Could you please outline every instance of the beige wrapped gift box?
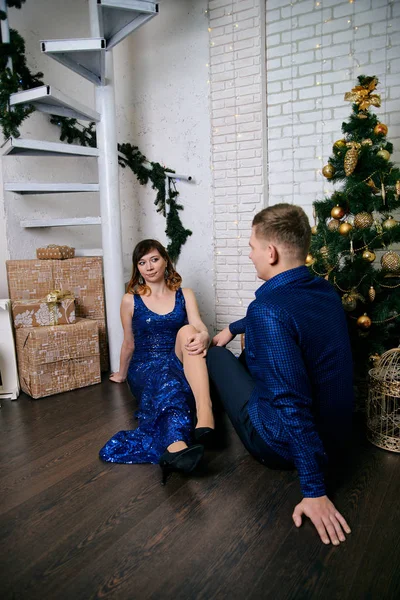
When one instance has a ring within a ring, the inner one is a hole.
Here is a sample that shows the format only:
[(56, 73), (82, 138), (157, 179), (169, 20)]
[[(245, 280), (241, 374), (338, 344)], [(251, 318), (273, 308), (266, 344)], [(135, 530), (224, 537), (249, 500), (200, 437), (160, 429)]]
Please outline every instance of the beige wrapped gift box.
[(68, 292), (63, 293), (58, 290), (54, 290), (54, 292), (49, 294), (41, 300), (16, 300), (12, 302), (13, 325), (17, 329), (23, 327), (30, 327), (51, 326), (64, 324), (65, 325), (75, 323), (75, 304), (74, 297)]
[(74, 258), (75, 254), (75, 249), (71, 247), (64, 245), (60, 245), (52, 244), (45, 247), (41, 247), (36, 249), (36, 255), (38, 259), (43, 260), (56, 260), (69, 259)]
[(44, 327), (21, 328), (16, 331), (16, 341), (21, 389), (34, 398), (39, 398), (99, 383), (101, 382), (98, 331), (97, 321), (88, 319), (78, 319), (75, 324)]
[(28, 299), (40, 299), (46, 296), (52, 289), (70, 290), (75, 298), (76, 317), (83, 317), (96, 320), (99, 328), (101, 367), (102, 371), (107, 371), (109, 367), (108, 354), (107, 333), (106, 329), (102, 261), (102, 257), (78, 257), (73, 259), (59, 260), (10, 260), (6, 261), (9, 292), (11, 300)]

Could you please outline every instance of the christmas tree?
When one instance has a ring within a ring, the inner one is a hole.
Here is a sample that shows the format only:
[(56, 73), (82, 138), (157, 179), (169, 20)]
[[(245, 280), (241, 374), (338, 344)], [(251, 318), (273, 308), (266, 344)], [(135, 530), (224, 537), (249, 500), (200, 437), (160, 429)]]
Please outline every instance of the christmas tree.
[(315, 221), (310, 250), (306, 263), (314, 273), (329, 280), (341, 296), (343, 307), (347, 312), (354, 362), (356, 381), (365, 380), (372, 361), (385, 351), (399, 345), (400, 337), (400, 255), (390, 248), (400, 240), (400, 224), (394, 217), (400, 205), (400, 170), (389, 161), (394, 147), (386, 138), (388, 129), (369, 108), (380, 106), (380, 96), (374, 92), (379, 80), (375, 77), (359, 76), (358, 85), (345, 95), (345, 100), (353, 102), (352, 113), (348, 121), (342, 124), (343, 138), (334, 142), (332, 154), (322, 171), (327, 180), (342, 184), (332, 195), (314, 203)]

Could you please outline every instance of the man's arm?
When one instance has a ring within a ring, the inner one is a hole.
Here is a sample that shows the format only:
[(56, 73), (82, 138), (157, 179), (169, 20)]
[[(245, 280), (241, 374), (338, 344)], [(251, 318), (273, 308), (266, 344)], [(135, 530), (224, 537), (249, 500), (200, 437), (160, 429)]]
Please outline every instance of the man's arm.
[(254, 315), (254, 320), (257, 324), (252, 333), (252, 349), (256, 354), (256, 361), (259, 370), (255, 393), (261, 401), (268, 402), (277, 409), (280, 421), (284, 428), (289, 439), (290, 450), (298, 472), (304, 500), (294, 509), (293, 518), (296, 526), (300, 526), (302, 513), (310, 518), (324, 543), (331, 541), (335, 545), (344, 540), (343, 528), (347, 534), (350, 530), (346, 522), (326, 495), (323, 469), (327, 459), (323, 446), (316, 429), (312, 409), (312, 395), (310, 382), (295, 328), (290, 322), (290, 317), (264, 306), (257, 308), (258, 315)]
[(232, 323), (227, 327), (213, 337), (212, 341), (212, 345), (219, 346), (225, 346), (238, 334), (245, 332), (246, 324), (246, 317)]

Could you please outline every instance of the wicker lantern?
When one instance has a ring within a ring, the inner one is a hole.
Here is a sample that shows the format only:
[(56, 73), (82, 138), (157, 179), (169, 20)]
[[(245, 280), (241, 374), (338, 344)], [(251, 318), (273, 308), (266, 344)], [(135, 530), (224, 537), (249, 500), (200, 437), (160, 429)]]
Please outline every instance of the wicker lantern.
[(367, 411), (367, 436), (370, 441), (377, 446), (395, 452), (400, 452), (400, 347), (385, 352), (377, 362), (375, 367), (369, 371), (370, 378)]

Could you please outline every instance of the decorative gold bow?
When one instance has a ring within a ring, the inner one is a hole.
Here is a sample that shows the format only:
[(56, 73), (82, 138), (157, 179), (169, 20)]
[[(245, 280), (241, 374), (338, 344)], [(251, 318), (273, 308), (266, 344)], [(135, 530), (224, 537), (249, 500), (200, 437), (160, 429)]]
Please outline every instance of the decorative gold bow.
[(377, 81), (374, 77), (369, 84), (364, 86), (360, 85), (355, 87), (349, 92), (345, 93), (344, 100), (352, 102), (358, 105), (360, 110), (363, 111), (367, 110), (371, 105), (377, 107), (381, 106), (381, 97), (377, 94), (372, 94), (372, 92), (376, 87)]
[(55, 289), (48, 293), (46, 297), (46, 302), (49, 303), (59, 302), (65, 299), (74, 299), (74, 295), (68, 290), (63, 290)]
[(64, 290), (66, 291), (56, 289), (47, 294), (46, 299), (45, 297), (45, 302), (49, 304), (50, 322), (52, 326), (58, 324), (58, 314), (57, 303), (58, 303), (65, 299), (74, 299), (74, 295), (68, 290)]

